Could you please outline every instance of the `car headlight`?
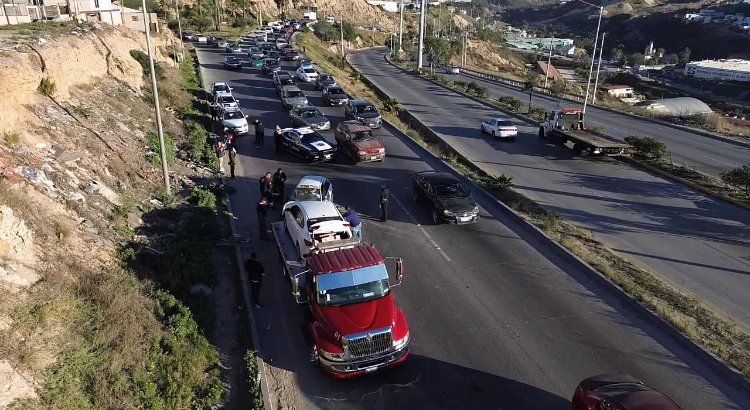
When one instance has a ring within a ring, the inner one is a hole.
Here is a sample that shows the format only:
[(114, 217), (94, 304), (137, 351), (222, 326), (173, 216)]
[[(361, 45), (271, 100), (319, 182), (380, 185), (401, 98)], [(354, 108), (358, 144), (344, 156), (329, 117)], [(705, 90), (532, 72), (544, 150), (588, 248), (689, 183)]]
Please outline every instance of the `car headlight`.
[(328, 352), (322, 349), (318, 348), (318, 351), (321, 356), (326, 359), (332, 361), (343, 361), (345, 356), (345, 352), (337, 353)]
[(399, 350), (403, 348), (409, 343), (410, 335), (408, 332), (403, 338), (399, 340), (394, 340), (393, 345), (394, 350)]
[(444, 210), (443, 212), (445, 216), (452, 216), (453, 214), (454, 213), (448, 210)]
[(330, 122), (329, 121), (325, 121), (322, 125), (324, 127), (328, 127), (330, 126)]
[(479, 210), (479, 208), (480, 207), (476, 206), (472, 209), (472, 213), (474, 214), (478, 214)]
[(363, 121), (365, 120), (364, 117), (358, 116), (355, 118), (359, 121)]

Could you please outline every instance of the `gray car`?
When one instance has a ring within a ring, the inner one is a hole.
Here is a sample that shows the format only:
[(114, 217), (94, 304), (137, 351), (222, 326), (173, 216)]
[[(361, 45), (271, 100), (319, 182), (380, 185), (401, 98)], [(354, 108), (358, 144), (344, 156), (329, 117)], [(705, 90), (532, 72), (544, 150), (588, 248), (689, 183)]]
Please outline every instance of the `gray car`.
[(372, 128), (380, 128), (382, 125), (382, 118), (374, 105), (368, 101), (363, 99), (356, 99), (352, 100), (349, 100), (345, 107), (345, 119), (353, 119)]
[(286, 109), (290, 109), (297, 106), (301, 106), (308, 105), (309, 103), (304, 93), (296, 86), (290, 85), (282, 86), (280, 94), (282, 103)]
[(343, 89), (337, 86), (332, 86), (330, 87), (326, 87), (323, 89), (322, 96), (323, 101), (332, 106), (343, 106), (347, 104), (349, 97)]
[(288, 72), (284, 71), (280, 71), (273, 74), (273, 81), (276, 88), (277, 93), (281, 93), (281, 88), (288, 85), (295, 85), (294, 79)]
[(303, 127), (308, 126), (315, 130), (327, 130), (331, 128), (330, 121), (314, 106), (305, 105), (303, 106), (293, 107), (290, 113), (290, 120), (292, 124), (292, 127)]
[(322, 90), (327, 87), (336, 86), (337, 84), (333, 76), (329, 74), (325, 73), (320, 73), (316, 81), (316, 89), (321, 90)]

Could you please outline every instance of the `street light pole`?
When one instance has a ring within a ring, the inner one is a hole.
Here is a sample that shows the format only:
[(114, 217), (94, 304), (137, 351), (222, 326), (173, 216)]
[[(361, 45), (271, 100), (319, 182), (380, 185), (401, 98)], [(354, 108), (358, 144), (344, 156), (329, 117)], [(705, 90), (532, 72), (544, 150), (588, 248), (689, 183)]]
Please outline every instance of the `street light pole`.
[(420, 20), (419, 37), (418, 62), (418, 69), (421, 69), (423, 65), (423, 57), (424, 37), (425, 25), (426, 19), (425, 21), (426, 7), (426, 0), (421, 0)]
[(149, 60), (150, 74), (152, 85), (152, 93), (154, 102), (156, 117), (157, 127), (163, 176), (166, 195), (170, 195), (170, 184), (165, 147), (162, 122), (161, 118), (159, 98), (153, 58), (152, 47), (150, 33), (150, 22), (146, 7), (146, 1), (142, 0), (142, 11), (144, 22), (146, 38), (146, 42)]
[(604, 40), (606, 33), (602, 33), (601, 41), (600, 46), (600, 50), (595, 80), (594, 89), (593, 91), (591, 104), (594, 105), (597, 91), (599, 74), (601, 66), (603, 50), (604, 46)]
[(403, 40), (403, 23), (404, 9), (404, 5), (403, 0), (401, 0), (400, 7), (401, 7), (400, 14), (400, 19), (399, 40), (399, 53), (403, 52), (403, 46), (402, 48)]
[(590, 88), (590, 83), (593, 71), (593, 67), (595, 59), (595, 54), (597, 47), (598, 43), (599, 33), (603, 11), (603, 6), (600, 6), (600, 11), (599, 16), (596, 33), (594, 48), (592, 52), (592, 59), (589, 72), (584, 103), (583, 108), (584, 120), (585, 122), (585, 116), (588, 99)]
[(343, 16), (340, 16), (340, 35), (341, 47), (342, 65), (346, 66), (345, 65), (345, 58), (344, 39), (344, 35), (343, 30), (344, 32), (343, 23)]

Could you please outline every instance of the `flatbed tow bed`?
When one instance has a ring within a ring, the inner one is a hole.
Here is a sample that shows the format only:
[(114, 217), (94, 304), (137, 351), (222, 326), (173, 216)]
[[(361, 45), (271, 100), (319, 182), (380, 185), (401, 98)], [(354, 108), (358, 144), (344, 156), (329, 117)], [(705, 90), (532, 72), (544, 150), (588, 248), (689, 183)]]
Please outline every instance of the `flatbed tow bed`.
[[(288, 278), (294, 277), (297, 274), (303, 272), (307, 269), (305, 260), (300, 260), (298, 251), (290, 234), (286, 229), (284, 221), (282, 220), (271, 224), (272, 232), (278, 248), (280, 260), (283, 266), (283, 274)], [(351, 238), (320, 243), (316, 247), (316, 252), (324, 252), (338, 249), (355, 247), (360, 244), (360, 240), (355, 238)]]
[[(629, 144), (619, 142), (611, 140), (591, 132), (575, 130), (567, 130), (565, 131), (558, 131), (561, 140), (563, 136), (569, 141), (574, 143), (574, 150), (579, 156), (581, 152), (576, 148), (575, 144), (583, 144), (586, 146), (578, 148), (588, 148), (593, 153), (592, 148), (600, 150), (600, 155), (611, 156), (628, 156), (630, 148)], [(562, 143), (568, 142), (566, 141), (560, 141)]]

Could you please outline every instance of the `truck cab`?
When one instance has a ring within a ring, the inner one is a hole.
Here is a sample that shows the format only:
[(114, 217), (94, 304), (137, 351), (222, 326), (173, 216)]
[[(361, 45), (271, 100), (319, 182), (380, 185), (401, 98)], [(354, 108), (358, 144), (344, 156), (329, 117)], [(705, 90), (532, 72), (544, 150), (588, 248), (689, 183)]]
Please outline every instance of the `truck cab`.
[(583, 130), (583, 114), (581, 109), (575, 109), (565, 108), (563, 109), (556, 109), (546, 114), (544, 121), (540, 126), (539, 135), (543, 137), (548, 134), (557, 130), (565, 131), (568, 130)]
[[(405, 315), (396, 305), (391, 289), (400, 284), (402, 276), (402, 260), (398, 258), (383, 258), (373, 245), (363, 244), (352, 248), (345, 248), (311, 255), (306, 262), (306, 270), (292, 275), (292, 292), (298, 303), (307, 303), (312, 319), (309, 327), (313, 343), (313, 357), (324, 372), (336, 378), (350, 378), (396, 366), (407, 359), (410, 337), (409, 328)], [(396, 280), (392, 284), (386, 266), (386, 259), (395, 259)]]

